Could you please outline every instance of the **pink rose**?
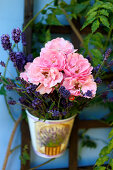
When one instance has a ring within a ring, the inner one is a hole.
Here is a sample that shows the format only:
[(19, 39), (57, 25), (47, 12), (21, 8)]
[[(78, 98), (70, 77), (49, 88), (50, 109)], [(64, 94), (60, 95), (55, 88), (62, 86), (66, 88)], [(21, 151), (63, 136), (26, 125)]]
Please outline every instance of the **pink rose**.
[[(44, 73), (43, 75), (40, 68), (37, 64), (37, 63), (34, 62), (32, 63), (31, 64), (27, 71), (28, 80), (29, 82), (37, 85), (41, 82), (44, 81), (45, 77)], [(46, 70), (43, 70), (43, 72), (48, 72), (48, 69), (44, 69)]]
[(90, 75), (93, 68), (90, 63), (89, 63), (87, 59), (86, 59), (81, 55), (77, 53), (72, 53), (68, 55), (66, 61), (66, 66), (64, 71), (65, 71), (66, 76), (69, 76), (74, 77), (78, 79), (78, 78), (82, 80), (80, 81), (83, 81)]
[(41, 93), (39, 94), (45, 94), (45, 93), (49, 94), (52, 90), (52, 88), (45, 87), (43, 84), (40, 84), (36, 90), (37, 91)]
[(71, 95), (76, 96), (81, 96), (80, 90), (81, 86), (81, 83), (79, 82), (78, 81), (76, 78), (71, 77), (67, 77), (66, 79), (65, 77), (63, 84), (62, 84), (66, 89), (70, 91)]
[[(95, 83), (92, 75), (91, 74), (82, 86), (82, 88), (81, 89), (84, 94), (89, 90), (92, 92), (92, 97), (95, 97), (96, 92), (97, 88), (97, 87), (96, 83)], [(89, 98), (87, 95), (86, 98)]]
[(40, 93), (40, 94), (49, 93), (52, 91), (53, 91), (54, 86), (56, 86), (59, 82), (60, 84), (63, 78), (63, 74), (60, 72), (55, 68), (51, 68), (48, 72), (44, 73), (46, 72), (41, 72), (45, 77), (43, 81), (39, 83), (41, 83), (41, 84), (37, 89), (37, 91), (41, 92)]
[(66, 57), (64, 53), (60, 51), (55, 50), (51, 50), (49, 49), (47, 50), (45, 51), (47, 52), (43, 51), (45, 52), (41, 52), (40, 61), (40, 67), (44, 68), (43, 67), (49, 68), (52, 67), (56, 68), (60, 71), (64, 70), (65, 66), (65, 63)]
[(97, 87), (96, 83), (95, 83), (92, 75), (91, 75), (88, 77), (87, 78), (85, 82), (78, 81), (80, 80), (72, 77), (69, 77), (65, 78), (63, 84), (61, 85), (65, 86), (66, 89), (70, 91), (71, 95), (84, 97), (91, 98), (87, 96), (82, 95), (85, 94), (89, 89), (92, 93), (92, 97), (94, 97), (96, 93)]
[(63, 39), (64, 38), (57, 38), (55, 39), (54, 39), (50, 41), (45, 44), (45, 48), (43, 48), (41, 49), (41, 53), (44, 52), (45, 53), (49, 50), (47, 49), (54, 50), (55, 50), (59, 52), (60, 51), (65, 52), (63, 53), (67, 54), (71, 53), (77, 50), (74, 50), (74, 46), (68, 41)]
[(31, 63), (29, 62), (25, 65), (24, 69), (25, 67), (25, 71), (21, 73), (20, 72), (20, 77), (22, 80), (22, 77), (25, 81), (29, 82), (28, 81), (27, 71)]

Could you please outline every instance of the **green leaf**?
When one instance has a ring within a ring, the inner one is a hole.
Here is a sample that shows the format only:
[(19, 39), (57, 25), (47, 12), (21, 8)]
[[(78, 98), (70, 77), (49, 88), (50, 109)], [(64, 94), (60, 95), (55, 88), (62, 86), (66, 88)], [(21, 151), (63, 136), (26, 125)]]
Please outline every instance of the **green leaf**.
[(86, 52), (87, 54), (88, 52), (88, 50), (89, 42), (92, 36), (92, 34), (87, 34), (89, 35), (85, 37), (84, 41), (84, 45)]
[(95, 17), (96, 17), (97, 13), (97, 11), (92, 12), (89, 16), (88, 14), (87, 21), (88, 21)]
[(45, 42), (47, 42), (51, 40), (51, 36), (50, 29), (46, 29), (48, 30), (45, 32)]
[(95, 20), (92, 25), (91, 27), (92, 31), (93, 34), (99, 27), (100, 23), (98, 20), (97, 20)]
[(113, 148), (113, 138), (112, 138), (109, 143), (108, 145), (108, 149), (110, 153), (111, 152)]
[(100, 20), (104, 26), (108, 27), (109, 29), (109, 22), (107, 18), (108, 17), (103, 16), (99, 16)]
[(89, 20), (88, 21), (86, 20), (81, 29), (82, 30), (83, 29), (90, 24), (97, 18), (95, 17), (93, 18), (92, 18)]
[(103, 57), (101, 52), (97, 49), (92, 49), (90, 50), (93, 55), (94, 55), (93, 60), (93, 62), (94, 66), (98, 66), (96, 65), (101, 64)]
[(104, 3), (101, 7), (102, 8), (103, 8), (113, 11), (113, 4), (109, 2)]
[(101, 10), (100, 11), (101, 16), (102, 15), (109, 16), (109, 12), (108, 14), (107, 10), (103, 9)]
[(95, 37), (97, 41), (97, 39), (103, 40), (104, 39), (104, 35), (103, 37), (102, 33), (98, 32), (94, 34), (93, 33), (93, 37)]
[(76, 19), (77, 19), (77, 15), (75, 13), (71, 13), (69, 16), (73, 19), (73, 18)]
[(58, 6), (59, 0), (54, 0), (54, 6)]
[(83, 3), (78, 4), (78, 2), (75, 6), (74, 11), (74, 13), (78, 14), (84, 10), (87, 6), (87, 4)]
[(94, 170), (105, 170), (107, 168), (103, 166), (97, 166), (99, 167), (95, 167)]
[(71, 0), (70, 4), (73, 5), (75, 5), (77, 3), (76, 0)]
[(90, 45), (91, 44), (98, 48), (98, 47), (102, 49), (104, 49), (104, 48), (103, 44), (99, 41), (91, 39)]
[(40, 13), (45, 14), (46, 14), (47, 10), (44, 10)]
[(109, 134), (109, 138), (112, 138), (113, 136), (113, 127)]
[(110, 153), (108, 146), (105, 146), (105, 148), (104, 146), (99, 154), (99, 156), (104, 156)]
[(55, 101), (50, 105), (49, 110), (50, 110), (54, 107), (55, 103)]
[(99, 157), (96, 162), (96, 165), (99, 166), (103, 165), (105, 162), (109, 160), (109, 157), (107, 156), (102, 156), (104, 157)]
[(48, 14), (48, 19), (47, 17), (46, 22), (50, 25), (62, 25), (59, 21), (54, 14), (50, 13), (52, 14)]
[(113, 170), (113, 159), (110, 159), (109, 164)]
[(97, 145), (93, 140), (86, 138), (87, 139), (83, 139), (82, 143), (82, 147), (86, 146), (87, 147), (92, 148), (96, 148)]
[(98, 1), (98, 3), (97, 1), (89, 11), (87, 14), (88, 15), (89, 15), (93, 12), (100, 8), (103, 4), (103, 2), (102, 1)]
[(54, 15), (59, 15), (63, 14), (63, 11), (58, 7), (56, 8), (52, 8), (51, 10)]
[(4, 86), (5, 85), (1, 86), (0, 91), (0, 95), (6, 95), (6, 91), (4, 87)]

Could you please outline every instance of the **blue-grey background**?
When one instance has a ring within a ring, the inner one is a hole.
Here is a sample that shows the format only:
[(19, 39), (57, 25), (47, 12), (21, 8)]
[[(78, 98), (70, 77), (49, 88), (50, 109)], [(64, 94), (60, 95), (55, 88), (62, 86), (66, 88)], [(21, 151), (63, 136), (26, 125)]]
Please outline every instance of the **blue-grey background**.
[[(22, 27), (24, 20), (24, 0), (3, 0), (5, 1), (0, 0), (0, 36), (7, 33), (10, 35), (13, 28)], [(98, 129), (88, 129), (87, 134), (97, 143), (97, 147), (96, 149), (92, 149), (88, 148), (85, 147), (81, 149), (81, 141), (79, 141), (78, 146), (78, 153), (79, 157), (78, 162), (79, 166), (92, 165), (94, 164), (102, 147), (108, 142), (108, 134), (110, 130), (109, 128), (102, 128)], [(13, 129), (14, 123), (10, 117), (4, 100), (4, 96), (0, 95), (0, 169), (2, 169), (4, 159), (6, 152), (7, 147), (10, 136)], [(81, 115), (81, 119), (98, 119), (102, 118), (105, 114), (109, 113), (109, 109), (99, 105), (95, 105), (93, 108), (89, 108), (85, 109)], [(6, 170), (20, 170), (20, 158), (19, 160), (20, 152), (20, 148), (13, 152), (13, 153), (9, 158)], [(67, 150), (63, 156), (48, 164), (42, 167), (42, 169), (47, 168), (55, 168), (68, 167), (68, 148)], [(44, 162), (48, 160), (35, 155), (31, 145), (31, 167), (35, 166)], [(52, 2), (49, 0), (34, 0), (34, 15), (48, 2)], [(21, 144), (21, 136), (20, 127), (18, 127), (18, 128), (15, 135), (13, 143), (12, 148), (16, 146)], [(3, 50), (0, 43), (0, 60), (6, 61), (8, 56), (6, 51)], [(14, 117), (17, 119), (21, 111), (21, 109), (17, 106), (13, 107), (12, 105), (11, 111), (12, 110)], [(8, 68), (9, 72), (13, 74), (13, 76), (16, 76), (16, 73), (12, 63), (10, 61)], [(60, 19), (61, 20), (63, 24), (67, 25), (68, 24), (65, 18), (66, 17), (61, 16)], [(0, 67), (0, 72), (3, 72), (3, 68)], [(11, 77), (11, 76), (7, 71), (7, 76)], [(35, 21), (39, 21), (41, 16), (40, 17)], [(69, 0), (65, 1), (69, 3)], [(12, 95), (15, 96), (14, 92)]]

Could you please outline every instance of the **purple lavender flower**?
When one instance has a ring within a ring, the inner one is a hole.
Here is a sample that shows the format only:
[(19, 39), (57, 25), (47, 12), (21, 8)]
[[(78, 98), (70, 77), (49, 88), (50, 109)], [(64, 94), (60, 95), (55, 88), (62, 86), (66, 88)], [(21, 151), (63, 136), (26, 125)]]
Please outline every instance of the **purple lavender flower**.
[(35, 91), (34, 92), (35, 96), (39, 96), (41, 94), (39, 92)]
[(98, 76), (95, 80), (96, 83), (101, 84), (102, 82), (101, 78), (99, 77)]
[(109, 67), (113, 66), (113, 60), (112, 60), (108, 63), (108, 67)]
[(6, 85), (6, 89), (8, 90), (12, 90), (14, 87), (14, 85), (10, 84), (11, 85)]
[(12, 44), (10, 42), (10, 36), (7, 34), (4, 35), (4, 33), (1, 37), (1, 42), (2, 46), (4, 49), (5, 50), (10, 50), (11, 52), (11, 48)]
[(23, 86), (28, 87), (29, 85), (28, 81), (27, 83), (22, 77), (22, 79), (18, 77), (18, 78), (15, 79), (18, 80), (19, 80)]
[(20, 39), (21, 32), (20, 28), (16, 28), (18, 29), (13, 29), (12, 34), (12, 39), (13, 39), (15, 43), (19, 43)]
[(16, 103), (16, 101), (11, 99), (11, 100), (8, 101), (8, 104), (13, 105), (17, 104)]
[(59, 93), (65, 98), (67, 98), (65, 99), (69, 98), (70, 94), (70, 91), (69, 90), (65, 90), (67, 89), (63, 86), (62, 85), (59, 89)]
[(107, 94), (108, 96), (108, 91), (104, 91), (106, 92), (102, 93), (101, 97), (102, 97), (104, 102), (106, 102)]
[(37, 85), (31, 84), (26, 88), (27, 92), (27, 93), (31, 93), (35, 91), (37, 87)]
[(32, 62), (33, 60), (33, 56), (34, 55), (30, 54), (26, 57), (26, 62)]
[(90, 56), (89, 55), (85, 58), (88, 59), (89, 62), (93, 61), (92, 60)]
[(107, 51), (105, 53), (104, 61), (106, 61), (110, 55), (111, 51), (112, 51), (110, 47), (108, 50), (107, 48)]
[(64, 116), (68, 113), (65, 111), (62, 112), (63, 116)]
[(1, 60), (0, 64), (3, 68), (4, 67), (6, 66), (4, 62), (2, 61)]
[(97, 66), (93, 68), (93, 72), (95, 72), (95, 73), (99, 70), (100, 66), (100, 64), (97, 65)]
[(67, 104), (66, 99), (62, 98), (64, 99), (61, 99), (61, 103), (65, 109), (67, 106)]
[(23, 31), (21, 34), (22, 39), (22, 43), (24, 47), (25, 46), (27, 45), (26, 40), (25, 33)]
[(52, 116), (54, 117), (58, 117), (60, 114), (61, 113), (57, 110), (53, 110), (52, 113), (53, 113)]
[(26, 97), (25, 96), (21, 96), (19, 99), (20, 103), (26, 105), (27, 104), (26, 99)]
[(85, 96), (92, 97), (92, 91), (88, 90), (87, 91), (84, 95)]
[(9, 54), (10, 58), (12, 62), (16, 62), (16, 52), (12, 52), (12, 50)]
[(36, 98), (32, 101), (32, 105), (34, 109), (35, 109), (41, 105), (42, 103), (41, 99), (37, 98)]
[(21, 72), (25, 69), (24, 68), (25, 63), (26, 63), (24, 54), (21, 52), (17, 52), (16, 55), (16, 60), (15, 65), (19, 71), (20, 72)]

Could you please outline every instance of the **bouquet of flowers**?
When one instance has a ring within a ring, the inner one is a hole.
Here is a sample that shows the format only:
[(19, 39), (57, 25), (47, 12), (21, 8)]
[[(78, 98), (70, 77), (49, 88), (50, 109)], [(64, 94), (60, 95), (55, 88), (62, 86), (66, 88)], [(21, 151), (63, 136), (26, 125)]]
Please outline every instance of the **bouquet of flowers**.
[[(9, 52), (9, 58), (14, 64), (16, 68), (18, 75), (15, 79), (16, 80), (7, 78), (0, 74), (0, 80), (3, 85), (1, 88), (5, 87), (9, 90), (15, 90), (19, 95), (19, 102), (17, 102), (13, 99), (10, 99), (8, 103), (13, 105), (18, 104), (22, 105), (24, 109), (26, 109), (30, 129), (35, 129), (34, 130), (30, 130), (31, 134), (33, 147), (36, 153), (41, 156), (48, 158), (52, 157), (51, 158), (59, 156), (65, 151), (71, 131), (75, 117), (83, 108), (88, 106), (95, 98), (97, 89), (97, 85), (99, 85), (102, 81), (100, 77), (104, 73), (100, 74), (104, 64), (105, 63), (109, 69), (112, 65), (112, 61), (109, 61), (108, 58), (111, 52), (111, 49), (108, 49), (104, 55), (102, 64), (97, 66), (93, 68), (90, 62), (90, 57), (85, 58), (80, 54), (74, 48), (73, 44), (66, 40), (62, 38), (57, 38), (50, 41), (46, 43), (44, 47), (41, 49), (40, 56), (34, 58), (32, 54), (26, 56), (24, 52), (19, 51), (18, 44), (21, 40), (24, 47), (26, 46), (25, 36), (23, 32), (18, 28), (12, 31), (12, 38), (15, 43), (13, 46), (10, 41), (10, 37), (6, 34), (1, 36), (1, 41), (3, 48)], [(96, 97), (102, 97), (105, 102), (108, 92), (104, 92)], [(0, 65), (7, 68), (7, 65), (1, 60)], [(113, 83), (109, 84), (109, 88), (113, 88)], [(17, 51), (13, 50), (17, 45)], [(112, 101), (112, 97), (110, 100)]]
[[(50, 41), (46, 43), (44, 48), (41, 49), (40, 56), (33, 59), (33, 56), (31, 54), (26, 57), (24, 53), (19, 51), (15, 52), (14, 51), (8, 35), (3, 35), (1, 38), (2, 45), (4, 49), (9, 51), (9, 55), (11, 60), (14, 64), (19, 73), (19, 77), (14, 80), (13, 82), (10, 78), (6, 79), (1, 75), (1, 80), (8, 90), (14, 89), (18, 92), (20, 96), (19, 100), (21, 105), (31, 111), (33, 115), (34, 115), (40, 118), (53, 120), (60, 119), (64, 119), (73, 116), (73, 114), (77, 114), (83, 107), (89, 103), (91, 99), (96, 95), (97, 85), (92, 74), (93, 67), (91, 65), (89, 61), (80, 54), (77, 51), (72, 44), (68, 41), (62, 38), (57, 38)], [(12, 34), (12, 38), (17, 46), (22, 36), (22, 42), (25, 47), (26, 45), (25, 39), (24, 35), (19, 28), (13, 30)], [(16, 102), (12, 99), (8, 104), (15, 104)], [(5, 63), (1, 60), (1, 65), (5, 67)]]

